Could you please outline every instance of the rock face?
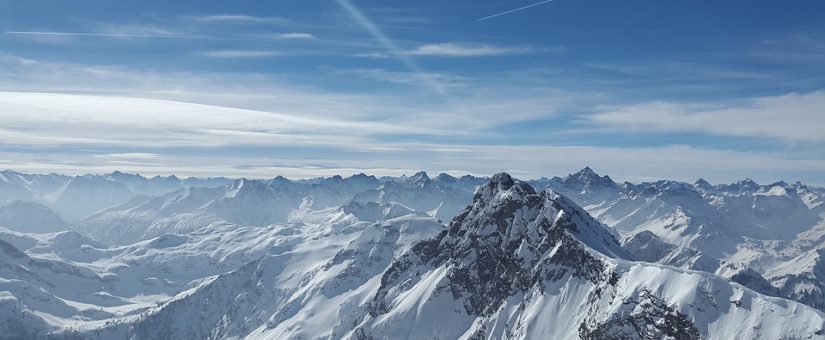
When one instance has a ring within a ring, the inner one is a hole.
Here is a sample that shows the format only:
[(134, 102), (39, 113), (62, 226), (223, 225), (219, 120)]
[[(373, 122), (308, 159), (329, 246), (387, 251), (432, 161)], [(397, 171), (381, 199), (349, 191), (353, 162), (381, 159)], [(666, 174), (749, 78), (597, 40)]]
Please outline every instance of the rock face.
[(582, 323), (579, 329), (579, 335), (583, 340), (628, 339), (658, 339), (662, 338), (673, 339), (700, 339), (701, 335), (696, 325), (685, 315), (678, 312), (650, 292), (645, 290), (638, 299), (628, 299), (622, 308), (622, 313), (618, 314), (603, 322), (594, 324)]
[(505, 173), (499, 173), (476, 192), (473, 205), (469, 206), (452, 221), (449, 228), (437, 237), (417, 244), (411, 252), (393, 265), (382, 280), (382, 286), (371, 309), (374, 317), (388, 309), (384, 299), (390, 289), (413, 276), (409, 271), (423, 265), (451, 268), (447, 275), (448, 287), (454, 298), (465, 298), (465, 311), (471, 315), (488, 315), (496, 311), (503, 301), (517, 292), (523, 292), (548, 280), (556, 280), (569, 273), (576, 277), (596, 283), (618, 278), (604, 273), (606, 265), (584, 249), (590, 247), (615, 256), (626, 257), (615, 238), (572, 202), (550, 191), (538, 194), (526, 183), (515, 180)]

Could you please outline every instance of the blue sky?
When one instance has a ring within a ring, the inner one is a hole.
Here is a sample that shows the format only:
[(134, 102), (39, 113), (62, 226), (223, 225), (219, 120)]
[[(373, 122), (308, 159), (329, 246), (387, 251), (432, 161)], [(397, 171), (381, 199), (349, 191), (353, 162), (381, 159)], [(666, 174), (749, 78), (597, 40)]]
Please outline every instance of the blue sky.
[(394, 175), (417, 171), (484, 174), (505, 170), (524, 178), (567, 174), (588, 165), (619, 180), (639, 181), (657, 178), (727, 182), (748, 176), (762, 182), (783, 180), (825, 183), (825, 1), (653, 1), (557, 0), (485, 20), (481, 18), (531, 4), (537, 1), (370, 1), (348, 0), (308, 1), (0, 1), (0, 168), (28, 171), (78, 173), (120, 170), (153, 174), (308, 177), (359, 172)]

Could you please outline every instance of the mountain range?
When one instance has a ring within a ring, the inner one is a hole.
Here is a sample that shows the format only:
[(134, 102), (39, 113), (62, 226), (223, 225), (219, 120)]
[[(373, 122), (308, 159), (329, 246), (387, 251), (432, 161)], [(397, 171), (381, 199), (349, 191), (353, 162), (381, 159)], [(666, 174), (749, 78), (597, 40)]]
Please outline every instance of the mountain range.
[(9, 170), (0, 174), (0, 339), (113, 339), (244, 338), (255, 339), (505, 339), (734, 339), (825, 338), (825, 231), (825, 189), (797, 183), (758, 184), (750, 180), (715, 186), (701, 179), (693, 183), (670, 181), (620, 184), (587, 168), (569, 176), (520, 181), (503, 172), (487, 178), (441, 174), (432, 178), (422, 171), (409, 177), (376, 177), (362, 174), (305, 180), (151, 177), (121, 173), (78, 176), (21, 174)]

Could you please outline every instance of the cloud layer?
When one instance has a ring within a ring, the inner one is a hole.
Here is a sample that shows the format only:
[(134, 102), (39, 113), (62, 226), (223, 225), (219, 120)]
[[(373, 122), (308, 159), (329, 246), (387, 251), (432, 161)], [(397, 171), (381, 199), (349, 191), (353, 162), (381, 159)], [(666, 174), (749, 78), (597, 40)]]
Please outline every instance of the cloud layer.
[(0, 57), (0, 167), (29, 171), (94, 172), (122, 170), (156, 174), (307, 177), (364, 171), (395, 175), (417, 171), (485, 174), (505, 170), (526, 178), (569, 173), (588, 165), (617, 179), (640, 180), (665, 177), (686, 180), (702, 176), (713, 181), (728, 181), (747, 176), (766, 181), (785, 179), (822, 183), (825, 106), (821, 20), (796, 10), (792, 26), (774, 19), (774, 10), (757, 22), (729, 24), (729, 17), (708, 8), (732, 8), (736, 5), (690, 3), (697, 16), (676, 16), (657, 7), (647, 13), (616, 4), (583, 8), (575, 2), (558, 3), (482, 22), (477, 19), (500, 11), (490, 4), (417, 3), (385, 5), (339, 0), (330, 2), (294, 2), (277, 9), (256, 4), (192, 6), (184, 3), (159, 13), (151, 0), (124, 8), (106, 3), (55, 4), (54, 15), (44, 15), (26, 2), (9, 3), (10, 9), (27, 14), (4, 21)]
[(734, 103), (711, 105), (698, 103), (650, 102), (627, 106), (610, 108), (589, 118), (598, 125), (637, 131), (702, 133), (728, 136), (758, 138), (772, 138), (792, 142), (825, 142), (825, 92), (818, 91), (804, 94), (793, 93), (777, 96), (762, 97), (738, 101)]
[(504, 55), (525, 54), (534, 51), (529, 48), (502, 47), (487, 45), (472, 45), (453, 43), (439, 43), (437, 44), (428, 44), (420, 46), (413, 50), (406, 52), (406, 54), (420, 56), (466, 57), (472, 57), (495, 56)]

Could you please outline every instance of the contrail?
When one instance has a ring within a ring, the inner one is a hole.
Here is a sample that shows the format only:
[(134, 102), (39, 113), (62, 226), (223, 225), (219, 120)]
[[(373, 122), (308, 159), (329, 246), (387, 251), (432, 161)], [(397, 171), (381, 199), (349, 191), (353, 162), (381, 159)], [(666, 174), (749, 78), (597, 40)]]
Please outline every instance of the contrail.
[(503, 12), (495, 14), (485, 17), (478, 19), (478, 21), (481, 21), (493, 18), (504, 15), (522, 10), (529, 8), (547, 3), (554, 1), (555, 0), (547, 0), (528, 5), (518, 8)]
[[(358, 9), (347, 0), (335, 0), (345, 11), (350, 17), (365, 29), (370, 34), (376, 39), (388, 50), (395, 56), (409, 69), (416, 74), (423, 74), (425, 73), (418, 64), (396, 45), (394, 41), (390, 38), (377, 26)], [(436, 81), (432, 80), (427, 80), (428, 85), (437, 93), (445, 96), (446, 92), (442, 85)]]

